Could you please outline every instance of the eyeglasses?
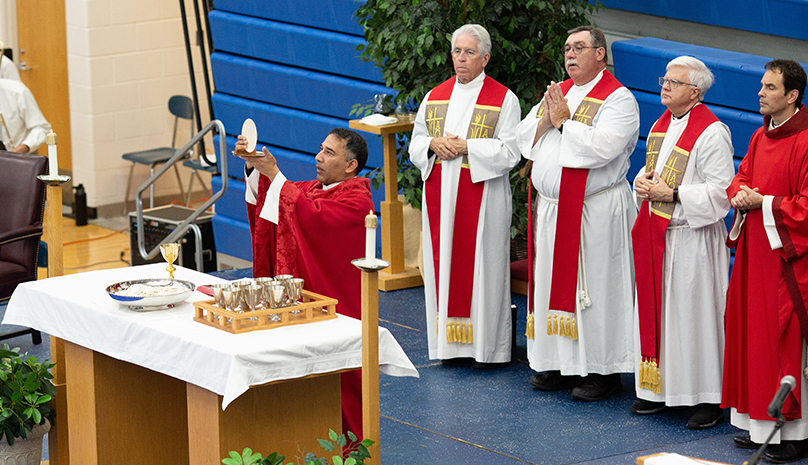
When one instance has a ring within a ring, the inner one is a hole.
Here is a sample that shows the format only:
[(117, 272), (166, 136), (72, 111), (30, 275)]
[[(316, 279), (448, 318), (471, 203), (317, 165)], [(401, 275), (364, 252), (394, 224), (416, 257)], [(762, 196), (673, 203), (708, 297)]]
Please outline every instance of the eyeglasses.
[(664, 87), (666, 81), (672, 89), (677, 89), (681, 85), (688, 85), (692, 87), (699, 87), (695, 84), (689, 83), (676, 80), (672, 79), (668, 79), (664, 77), (660, 77), (658, 82), (660, 86)]
[(564, 49), (564, 53), (565, 55), (571, 51), (572, 50), (576, 56), (581, 54), (582, 53), (584, 49), (595, 49), (600, 47), (578, 45), (572, 46), (565, 45)]

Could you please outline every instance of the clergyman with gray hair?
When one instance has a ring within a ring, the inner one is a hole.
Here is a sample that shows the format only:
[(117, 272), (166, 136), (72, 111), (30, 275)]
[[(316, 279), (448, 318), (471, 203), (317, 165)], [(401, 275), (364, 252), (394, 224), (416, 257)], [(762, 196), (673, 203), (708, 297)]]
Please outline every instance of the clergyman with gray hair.
[(429, 359), (441, 359), (443, 365), (473, 364), (476, 369), (487, 369), (505, 365), (511, 358), (510, 272), (509, 261), (511, 194), (508, 174), (520, 159), (515, 138), (515, 129), (520, 117), (518, 98), (506, 87), (485, 74), (484, 69), (490, 60), (491, 42), (488, 32), (480, 25), (466, 24), (454, 32), (451, 42), (451, 54), (456, 75), (434, 88), (427, 94), (418, 111), (409, 151), (412, 162), (420, 169), (424, 183), (422, 208), (425, 297), (428, 331)]
[(724, 341), (723, 321), (728, 283), (729, 249), (723, 245), (728, 231), (723, 220), (731, 207), (726, 191), (734, 176), (733, 153), (729, 129), (701, 102), (715, 78), (704, 63), (694, 57), (682, 56), (669, 61), (664, 78), (660, 76), (661, 102), (667, 109), (651, 128), (647, 141), (645, 170), (640, 170), (634, 181), (635, 196), (640, 212), (632, 232), (636, 280), (639, 335), (635, 376), (636, 393), (640, 399), (629, 408), (635, 415), (659, 414), (669, 407), (696, 406), (686, 426), (691, 429), (707, 429), (722, 423), (721, 397)]

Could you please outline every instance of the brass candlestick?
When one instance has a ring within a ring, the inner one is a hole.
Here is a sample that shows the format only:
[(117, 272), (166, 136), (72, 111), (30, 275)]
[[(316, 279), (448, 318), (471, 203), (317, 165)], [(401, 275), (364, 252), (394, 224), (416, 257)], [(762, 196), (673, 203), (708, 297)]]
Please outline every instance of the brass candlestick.
[(177, 269), (173, 266), (173, 262), (178, 258), (178, 254), (180, 245), (177, 243), (168, 243), (164, 244), (161, 244), (160, 247), (163, 258), (167, 261), (169, 265), (166, 269), (169, 273), (170, 279), (174, 279), (173, 272)]

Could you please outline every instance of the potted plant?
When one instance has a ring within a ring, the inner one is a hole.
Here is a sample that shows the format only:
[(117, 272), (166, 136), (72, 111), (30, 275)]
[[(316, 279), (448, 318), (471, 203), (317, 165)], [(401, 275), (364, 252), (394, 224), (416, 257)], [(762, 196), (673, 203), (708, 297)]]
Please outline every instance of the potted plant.
[[(19, 354), (19, 348), (10, 349), (8, 344), (3, 344), (0, 350), (0, 463), (31, 464), (39, 464), (41, 460), (42, 438), (50, 429), (50, 423), (55, 413), (49, 402), (57, 392), (51, 381), (53, 377), (50, 370), (55, 364), (45, 361), (40, 363), (36, 357), (26, 357)], [(13, 462), (9, 461), (11, 457), (16, 457)]]
[[(371, 458), (368, 448), (375, 442), (369, 439), (365, 439), (360, 442), (354, 433), (348, 430), (347, 437), (343, 434), (338, 436), (333, 430), (329, 430), (329, 440), (317, 439), (321, 447), (328, 452), (333, 452), (338, 447), (342, 448), (342, 453), (332, 456), (331, 465), (364, 465), (364, 459)], [(245, 448), (241, 454), (235, 451), (229, 453), (230, 457), (222, 460), (223, 465), (282, 465), (286, 457), (275, 452), (265, 458), (259, 453), (253, 453), (250, 448)], [(304, 457), (305, 465), (330, 465), (326, 457), (317, 457), (313, 452), (307, 452)], [(294, 465), (290, 461), (287, 465)]]

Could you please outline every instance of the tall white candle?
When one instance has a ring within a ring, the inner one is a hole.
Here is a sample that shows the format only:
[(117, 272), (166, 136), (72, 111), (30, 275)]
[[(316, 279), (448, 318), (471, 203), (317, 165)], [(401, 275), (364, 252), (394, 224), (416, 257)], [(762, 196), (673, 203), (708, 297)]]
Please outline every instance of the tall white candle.
[(49, 162), (49, 176), (57, 176), (58, 174), (57, 144), (57, 134), (52, 131), (47, 135), (48, 154)]
[(376, 238), (377, 218), (372, 210), (371, 210), (365, 218), (366, 236), (365, 259), (368, 261), (375, 261), (376, 257), (375, 255), (376, 247)]

